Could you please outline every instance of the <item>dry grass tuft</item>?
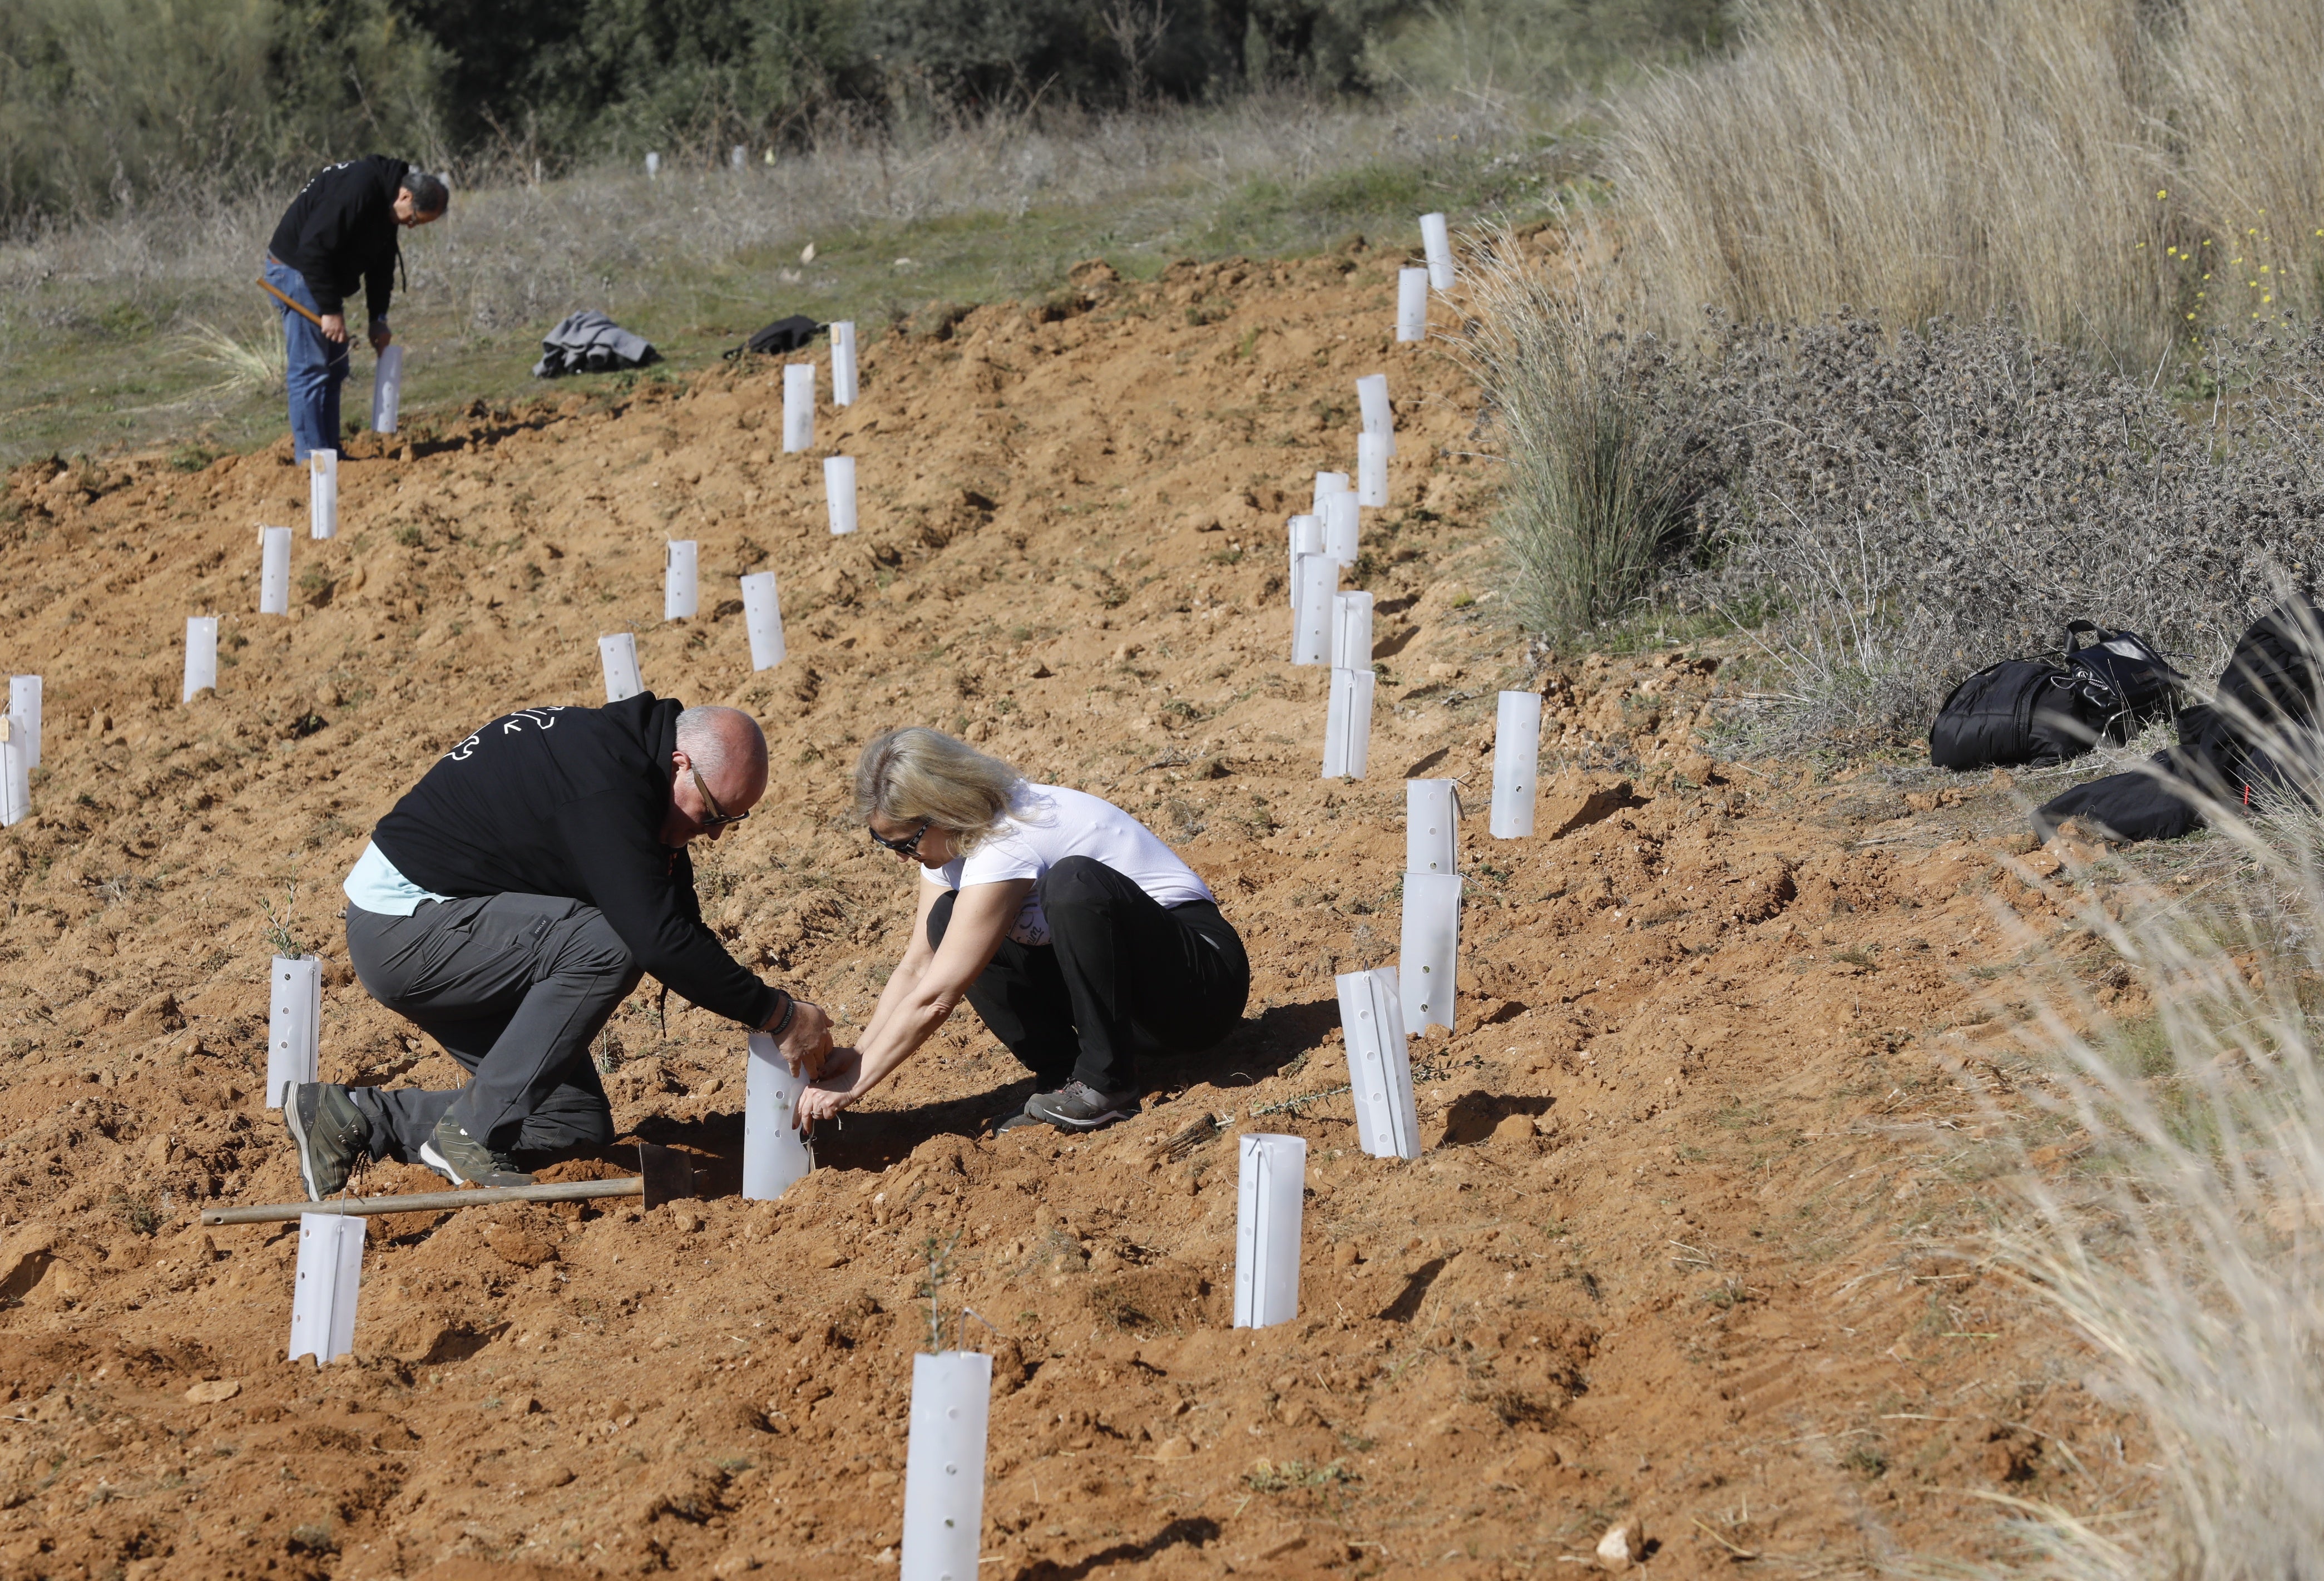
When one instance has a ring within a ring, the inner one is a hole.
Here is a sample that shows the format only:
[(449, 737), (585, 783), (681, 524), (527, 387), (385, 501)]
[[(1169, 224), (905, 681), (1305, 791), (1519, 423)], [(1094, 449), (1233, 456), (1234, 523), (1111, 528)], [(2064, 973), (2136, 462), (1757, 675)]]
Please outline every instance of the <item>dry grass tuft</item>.
[(217, 396), (245, 393), (279, 393), (284, 390), (287, 379), (287, 351), (281, 331), (270, 325), (251, 337), (241, 337), (202, 319), (193, 319), (175, 340), (192, 358), (218, 371), (220, 377), (204, 392)]

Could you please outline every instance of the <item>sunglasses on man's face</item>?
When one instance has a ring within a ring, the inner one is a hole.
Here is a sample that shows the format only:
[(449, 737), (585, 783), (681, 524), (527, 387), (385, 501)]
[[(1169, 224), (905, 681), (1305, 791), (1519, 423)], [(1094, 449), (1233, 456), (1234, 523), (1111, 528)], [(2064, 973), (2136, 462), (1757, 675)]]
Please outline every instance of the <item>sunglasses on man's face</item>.
[(748, 811), (731, 815), (725, 813), (712, 795), (698, 771), (689, 763), (688, 772), (705, 805), (709, 810), (710, 816), (696, 819), (705, 829), (737, 823), (751, 816)]
[(891, 838), (881, 835), (877, 830), (867, 825), (867, 832), (875, 844), (890, 852), (909, 856), (916, 856), (923, 837), (932, 825), (925, 820), (917, 831), (908, 837)]

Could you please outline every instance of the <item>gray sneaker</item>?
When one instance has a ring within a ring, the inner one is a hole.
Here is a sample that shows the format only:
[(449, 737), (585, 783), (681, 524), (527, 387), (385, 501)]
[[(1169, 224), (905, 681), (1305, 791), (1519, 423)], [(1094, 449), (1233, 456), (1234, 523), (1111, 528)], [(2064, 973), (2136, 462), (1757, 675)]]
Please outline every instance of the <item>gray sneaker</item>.
[(300, 1177), (310, 1201), (321, 1202), (343, 1188), (357, 1162), (368, 1156), (369, 1123), (341, 1085), (306, 1082), (293, 1086), (283, 1106), (283, 1119), (296, 1148)]
[(1075, 1132), (1093, 1131), (1135, 1115), (1139, 1111), (1138, 1092), (1102, 1093), (1075, 1079), (1056, 1091), (1037, 1094), (1026, 1104), (1025, 1115), (1061, 1130)]
[(508, 1188), (533, 1185), (533, 1176), (517, 1170), (506, 1155), (497, 1154), (469, 1134), (447, 1111), (438, 1122), (430, 1139), (420, 1148), (421, 1162), (445, 1175), (455, 1187)]

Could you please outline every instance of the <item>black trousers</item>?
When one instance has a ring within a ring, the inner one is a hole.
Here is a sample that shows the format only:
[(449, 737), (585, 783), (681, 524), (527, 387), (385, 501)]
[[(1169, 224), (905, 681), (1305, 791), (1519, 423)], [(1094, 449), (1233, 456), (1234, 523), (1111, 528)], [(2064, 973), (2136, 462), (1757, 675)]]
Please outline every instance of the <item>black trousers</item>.
[[(1140, 1090), (1140, 1053), (1190, 1053), (1213, 1046), (1237, 1025), (1248, 1000), (1250, 969), (1239, 935), (1210, 901), (1163, 908), (1128, 878), (1092, 858), (1072, 856), (1053, 866), (1037, 886), (1053, 943), (1032, 947), (1007, 938), (967, 994), (988, 1029), (1049, 1089), (1074, 1078), (1105, 1094)], [(956, 893), (940, 897), (928, 916), (929, 946), (940, 945), (956, 903)]]
[(447, 1109), (468, 1133), (501, 1152), (555, 1151), (608, 1143), (614, 1134), (611, 1107), (590, 1056), (591, 1041), (643, 974), (600, 911), (571, 899), (524, 893), (423, 902), (408, 919), (347, 908), (346, 928), (350, 963), (372, 996), (432, 1035), (474, 1077), (466, 1086), (451, 1090), (354, 1088), (350, 1095), (371, 1124), (371, 1154), (412, 1163)]

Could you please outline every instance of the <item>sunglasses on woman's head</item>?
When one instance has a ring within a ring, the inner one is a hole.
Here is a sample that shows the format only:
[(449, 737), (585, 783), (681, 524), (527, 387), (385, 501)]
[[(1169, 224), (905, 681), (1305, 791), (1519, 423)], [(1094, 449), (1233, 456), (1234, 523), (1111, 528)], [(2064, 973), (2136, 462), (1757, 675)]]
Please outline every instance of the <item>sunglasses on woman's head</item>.
[(908, 837), (893, 838), (881, 836), (877, 830), (867, 825), (867, 832), (875, 844), (893, 853), (908, 855), (916, 855), (923, 837), (932, 825), (925, 820), (917, 831)]

